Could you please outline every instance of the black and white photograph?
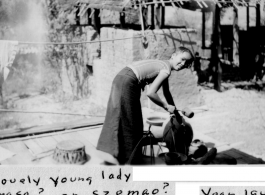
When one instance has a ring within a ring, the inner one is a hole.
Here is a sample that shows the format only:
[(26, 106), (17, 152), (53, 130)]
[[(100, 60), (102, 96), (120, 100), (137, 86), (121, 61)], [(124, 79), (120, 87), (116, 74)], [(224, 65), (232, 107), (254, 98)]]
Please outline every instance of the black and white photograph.
[(6, 166), (26, 165), (31, 166), (49, 165), (54, 166), (138, 166), (161, 167), (259, 165), (265, 164), (265, 0), (0, 0), (0, 164)]

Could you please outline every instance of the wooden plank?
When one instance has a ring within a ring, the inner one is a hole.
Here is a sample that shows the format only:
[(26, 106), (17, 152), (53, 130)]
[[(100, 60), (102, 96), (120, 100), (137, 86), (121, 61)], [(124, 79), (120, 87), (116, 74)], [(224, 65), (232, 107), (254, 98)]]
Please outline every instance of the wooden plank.
[(61, 135), (63, 133), (67, 132), (71, 132), (82, 131), (84, 129), (96, 129), (102, 125), (98, 125), (100, 126), (96, 126), (81, 128), (71, 130), (55, 132), (43, 134), (37, 135), (33, 135), (25, 137), (19, 137), (8, 139), (0, 140), (0, 144), (4, 143), (8, 143), (11, 142), (27, 140), (32, 139), (43, 137), (51, 137), (55, 135)]
[(57, 134), (59, 135), (55, 135), (51, 137), (58, 143), (65, 140), (65, 139), (62, 138), (62, 134)]
[[(23, 141), (18, 141), (25, 147), (17, 146), (16, 152), (18, 150), (18, 157), (6, 160), (1, 162), (1, 164), (56, 164), (56, 162), (49, 156), (40, 159), (36, 161), (32, 161), (34, 156), (30, 153), (24, 142), (26, 142), (33, 151), (34, 148), (34, 154), (38, 154), (43, 151), (48, 149), (46, 145), (50, 142), (54, 146), (59, 142), (63, 140), (69, 140), (71, 139), (78, 140), (84, 143), (86, 148), (86, 151), (90, 158), (87, 164), (96, 165), (102, 164), (105, 160), (114, 164), (118, 162), (109, 154), (96, 150), (95, 144), (90, 143), (91, 139), (97, 142), (97, 138), (95, 138), (99, 136), (102, 126), (98, 129), (93, 129), (92, 132), (90, 128), (83, 128), (82, 131), (87, 131), (88, 138), (78, 133), (78, 130), (70, 131), (64, 131), (59, 134), (57, 132), (56, 135), (52, 134), (48, 137), (43, 137), (31, 139)], [(6, 145), (6, 149), (12, 151), (11, 146), (16, 142), (10, 142), (0, 144), (1, 145)]]
[[(47, 152), (52, 150), (55, 149), (56, 145), (56, 144), (51, 147), (51, 145), (50, 145), (45, 142), (44, 142), (43, 138), (37, 138), (32, 140), (34, 141), (34, 142), (39, 145), (42, 150), (41, 152), (36, 154), (36, 155), (40, 155), (39, 154)], [(51, 140), (53, 139), (48, 139)]]
[[(0, 162), (1, 165), (8, 165), (13, 163), (13, 161), (11, 159), (14, 157), (10, 158), (9, 158)], [(6, 144), (0, 144), (0, 146), (12, 152), (15, 152), (9, 149), (11, 148)], [(15, 154), (16, 156), (16, 153)]]
[(97, 129), (86, 131), (79, 131), (78, 133), (81, 135), (87, 140), (94, 146), (96, 147), (98, 142), (98, 141), (102, 128), (101, 129)]
[(38, 135), (36, 134), (48, 133), (57, 131), (61, 131), (69, 129), (74, 129), (84, 127), (89, 127), (98, 125), (102, 125), (104, 121), (104, 117), (94, 117), (96, 118), (82, 119), (84, 120), (73, 121), (65, 123), (60, 123), (49, 125), (41, 126), (32, 128), (24, 131), (18, 130), (4, 131), (0, 131), (0, 139), (14, 138), (20, 136), (25, 136), (33, 134)]
[(43, 148), (34, 140), (36, 139), (31, 139), (23, 141), (24, 143), (32, 153), (34, 155), (36, 155), (43, 152)]
[(15, 156), (11, 158), (6, 161), (9, 164), (32, 164), (31, 158), (32, 159), (33, 157), (31, 153), (30, 153), (28, 149), (22, 141), (17, 141), (19, 142), (14, 142), (6, 144), (2, 144), (0, 145), (7, 149), (15, 153), (16, 154)]

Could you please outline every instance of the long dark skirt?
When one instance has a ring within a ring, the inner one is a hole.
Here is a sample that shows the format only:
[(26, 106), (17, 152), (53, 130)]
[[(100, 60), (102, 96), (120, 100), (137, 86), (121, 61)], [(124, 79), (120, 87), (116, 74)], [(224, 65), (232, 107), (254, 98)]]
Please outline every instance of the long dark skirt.
[[(106, 116), (102, 131), (98, 142), (97, 149), (111, 154), (116, 158), (117, 158), (120, 164), (125, 164), (131, 156), (132, 152), (137, 144), (141, 138), (143, 134), (143, 123), (141, 107), (140, 99), (141, 93), (141, 88), (135, 75), (130, 68), (126, 67), (120, 71), (114, 79), (108, 103)], [(135, 153), (134, 158), (135, 159), (139, 158), (141, 154), (141, 148)]]

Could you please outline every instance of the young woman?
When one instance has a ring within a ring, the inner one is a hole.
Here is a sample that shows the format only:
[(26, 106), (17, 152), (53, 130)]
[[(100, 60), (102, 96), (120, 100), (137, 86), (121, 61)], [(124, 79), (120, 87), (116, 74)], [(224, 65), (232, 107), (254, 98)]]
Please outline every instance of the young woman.
[[(160, 106), (170, 113), (177, 113), (177, 120), (181, 122), (181, 117), (178, 112), (174, 112), (176, 109), (172, 96), (169, 90), (168, 78), (173, 70), (178, 71), (190, 67), (194, 59), (194, 57), (190, 50), (184, 47), (179, 47), (175, 53), (174, 52), (169, 60), (147, 60), (137, 61), (124, 68), (118, 73), (114, 79), (108, 103), (106, 116), (102, 131), (98, 142), (97, 149), (108, 153), (114, 156), (118, 160), (120, 164), (125, 164), (128, 160), (135, 147), (143, 135), (143, 123), (140, 99), (142, 88), (143, 90), (146, 84), (151, 84), (147, 92), (147, 96), (156, 104)], [(161, 100), (157, 93), (161, 86), (162, 86), (166, 102)], [(141, 153), (141, 149), (134, 154), (134, 160), (140, 159)]]

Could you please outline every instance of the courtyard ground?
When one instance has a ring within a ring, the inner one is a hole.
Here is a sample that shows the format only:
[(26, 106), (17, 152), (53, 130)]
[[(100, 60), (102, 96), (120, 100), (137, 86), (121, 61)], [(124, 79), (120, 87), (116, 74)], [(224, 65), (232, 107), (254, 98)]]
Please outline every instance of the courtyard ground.
[[(238, 149), (256, 157), (265, 160), (265, 94), (263, 90), (259, 91), (255, 89), (245, 89), (237, 88), (231, 83), (224, 83), (223, 85), (226, 90), (222, 93), (213, 90), (211, 86), (199, 86), (202, 88), (201, 92), (204, 97), (205, 105), (197, 108), (193, 108), (196, 114), (192, 119), (185, 119), (192, 125), (193, 130), (207, 135), (221, 142), (232, 144)], [(68, 122), (88, 118), (92, 116), (104, 116), (106, 111), (102, 108), (98, 108), (95, 102), (87, 100), (77, 101), (66, 101), (63, 103), (55, 101), (53, 97), (49, 95), (36, 95), (21, 97), (14, 97), (9, 99), (10, 109), (14, 110), (37, 111), (34, 113), (1, 112), (1, 119), (0, 124), (1, 130), (14, 129), (18, 129), (22, 130), (35, 126), (51, 124), (61, 122)], [(38, 111), (49, 112), (54, 112), (53, 114), (41, 113), (37, 113)], [(66, 113), (64, 114), (54, 114), (56, 113)], [(66, 114), (71, 113), (75, 115)]]

